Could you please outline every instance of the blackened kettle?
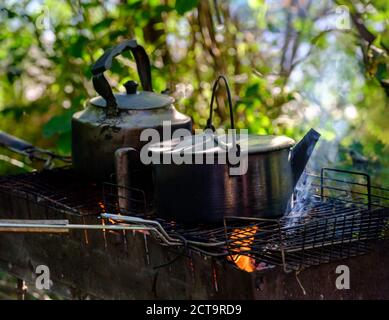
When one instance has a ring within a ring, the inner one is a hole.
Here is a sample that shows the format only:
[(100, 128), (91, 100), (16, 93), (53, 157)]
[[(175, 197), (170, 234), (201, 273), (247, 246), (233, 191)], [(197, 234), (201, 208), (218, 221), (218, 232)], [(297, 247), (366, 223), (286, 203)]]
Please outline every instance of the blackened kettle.
[[(108, 181), (115, 172), (115, 151), (124, 147), (131, 147), (138, 150), (147, 142), (140, 142), (140, 136), (143, 129), (154, 128), (160, 131), (164, 121), (170, 121), (173, 130), (180, 128), (191, 130), (192, 123), (189, 117), (177, 111), (174, 105), (174, 99), (168, 95), (153, 92), (149, 57), (143, 47), (137, 44), (136, 40), (127, 40), (108, 50), (102, 55), (92, 67), (94, 89), (101, 95), (88, 101), (84, 110), (74, 114), (72, 121), (72, 160), (74, 169), (92, 179), (98, 181)], [(135, 60), (143, 91), (137, 90), (137, 83), (131, 80), (123, 84), (127, 92), (121, 93), (113, 93), (111, 88), (103, 73), (111, 67), (112, 59), (126, 50), (130, 50)]]

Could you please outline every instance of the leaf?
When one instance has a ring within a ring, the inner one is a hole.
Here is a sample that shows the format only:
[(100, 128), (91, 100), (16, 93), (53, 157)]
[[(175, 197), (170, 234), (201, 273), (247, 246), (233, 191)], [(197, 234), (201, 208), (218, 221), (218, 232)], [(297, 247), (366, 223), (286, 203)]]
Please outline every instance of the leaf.
[(102, 5), (100, 3), (96, 1), (97, 2), (87, 2), (81, 1), (80, 4), (82, 7), (86, 9), (93, 8), (100, 6)]
[(92, 31), (95, 33), (97, 33), (105, 29), (108, 29), (111, 24), (114, 20), (113, 18), (107, 18), (103, 20), (92, 26)]
[(139, 9), (142, 7), (142, 1), (140, 0), (141, 1), (136, 1), (132, 3), (128, 3), (125, 8), (130, 10), (134, 10)]
[(73, 57), (80, 58), (82, 57), (82, 54), (87, 45), (88, 41), (88, 40), (84, 35), (83, 37), (82, 35), (78, 37), (75, 43), (71, 45), (69, 49), (70, 53)]
[(158, 16), (162, 14), (160, 13), (166, 12), (170, 12), (173, 8), (169, 7), (171, 6), (165, 5), (158, 5), (155, 9), (155, 10), (154, 14)]
[(62, 154), (66, 154), (66, 155), (71, 153), (71, 131), (60, 134), (60, 135), (57, 141), (57, 145), (59, 150)]
[(379, 63), (377, 68), (376, 77), (379, 80), (383, 80), (388, 78), (389, 76), (389, 74), (387, 70), (386, 64), (382, 63)]
[(176, 0), (175, 8), (178, 14), (182, 15), (187, 12), (191, 10), (197, 6), (198, 4), (198, 0)]
[(68, 132), (70, 132), (71, 128), (71, 119), (74, 112), (75, 111), (69, 110), (62, 114), (53, 117), (44, 125), (43, 130), (43, 135), (45, 138), (49, 138), (56, 134), (62, 134)]
[(249, 97), (254, 97), (259, 95), (259, 85), (260, 84), (256, 83), (252, 85), (247, 88), (246, 92), (246, 96)]

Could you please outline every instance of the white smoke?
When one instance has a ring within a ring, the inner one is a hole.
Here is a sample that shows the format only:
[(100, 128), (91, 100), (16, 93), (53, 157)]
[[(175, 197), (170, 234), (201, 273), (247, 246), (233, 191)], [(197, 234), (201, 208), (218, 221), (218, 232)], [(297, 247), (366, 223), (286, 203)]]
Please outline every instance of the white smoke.
[[(362, 52), (356, 51), (352, 36), (347, 32), (352, 26), (351, 20), (347, 6), (336, 6), (331, 0), (318, 2), (301, 0), (291, 2), (267, 0), (259, 6), (259, 2), (240, 0), (232, 0), (231, 5), (233, 14), (240, 22), (242, 27), (252, 34), (252, 38), (259, 42), (263, 57), (268, 63), (273, 64), (274, 70), (280, 70), (279, 60), (285, 41), (285, 33), (287, 29), (286, 13), (288, 9), (294, 22), (301, 18), (307, 19), (304, 23), (311, 23), (312, 39), (300, 38), (294, 61), (300, 61), (293, 70), (288, 80), (287, 87), (292, 92), (296, 92), (295, 99), (281, 107), (284, 114), (273, 122), (276, 124), (308, 131), (311, 127), (320, 133), (321, 137), (306, 167), (307, 172), (319, 173), (322, 167), (335, 167), (339, 162), (339, 152), (344, 139), (349, 137), (353, 121), (359, 116), (354, 103), (363, 97), (362, 89), (364, 82), (363, 72), (358, 62), (362, 60)], [(296, 201), (291, 214), (299, 214), (303, 208), (313, 200), (311, 193), (313, 180), (303, 175), (296, 187)], [(262, 20), (267, 21), (264, 27), (259, 26)], [(321, 36), (312, 41), (317, 34)], [(296, 34), (297, 30), (293, 30), (292, 34)], [(289, 26), (294, 28), (293, 23)]]
[[(318, 174), (323, 167), (336, 167), (338, 162), (341, 143), (350, 132), (352, 121), (358, 114), (352, 103), (352, 92), (356, 92), (356, 88), (360, 88), (363, 83), (363, 77), (359, 69), (356, 58), (345, 52), (338, 37), (330, 35), (328, 40), (329, 44), (326, 50), (319, 50), (303, 65), (292, 74), (290, 84), (294, 89), (299, 91), (304, 102), (304, 111), (301, 121), (307, 128), (312, 127), (322, 135), (306, 167), (306, 172)], [(299, 218), (308, 212), (307, 208), (314, 204), (315, 200), (312, 184), (318, 181), (310, 176), (303, 174), (295, 189), (295, 201), (288, 215)]]

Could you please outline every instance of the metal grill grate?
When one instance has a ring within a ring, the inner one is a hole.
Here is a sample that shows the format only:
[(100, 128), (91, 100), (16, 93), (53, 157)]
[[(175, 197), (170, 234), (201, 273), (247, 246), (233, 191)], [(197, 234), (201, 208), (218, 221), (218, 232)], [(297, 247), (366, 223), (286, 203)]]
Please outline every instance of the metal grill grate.
[(318, 196), (304, 217), (285, 217), (279, 220), (251, 219), (250, 223), (245, 223), (240, 227), (231, 227), (227, 221), (228, 247), (231, 255), (243, 253), (258, 261), (284, 266), (285, 270), (296, 270), (306, 267), (366, 253), (373, 242), (384, 238), (389, 216), (389, 210), (385, 208), (363, 209), (353, 205), (347, 206), (340, 201), (328, 200), (324, 202)]
[[(100, 185), (84, 181), (70, 169), (59, 169), (30, 174), (0, 177), (0, 195), (23, 198), (40, 206), (44, 209), (50, 207), (71, 214), (100, 216), (104, 211), (108, 223), (113, 219), (120, 223), (147, 227), (151, 234), (164, 245), (185, 246), (210, 256), (227, 256), (231, 262), (242, 256), (249, 257), (253, 266), (263, 264), (283, 266), (286, 272), (366, 253), (374, 242), (386, 238), (389, 213), (389, 190), (371, 185), (369, 176), (361, 173), (324, 168), (319, 175), (306, 174), (296, 191), (296, 195), (289, 214), (280, 219), (273, 219), (226, 217), (224, 225), (187, 225), (161, 219), (154, 215), (151, 203), (147, 203), (143, 190), (124, 188), (111, 183)], [(95, 223), (102, 223), (97, 218)]]
[(16, 196), (20, 198), (25, 198), (32, 202), (46, 208), (52, 208), (78, 215), (95, 215), (101, 212), (100, 206), (103, 202), (102, 191), (101, 185), (83, 180), (69, 168), (60, 168), (62, 169), (45, 170), (38, 172), (8, 176), (0, 176), (0, 193)]
[[(323, 168), (320, 175), (306, 174), (297, 189), (293, 205), (289, 213), (279, 220), (253, 219), (244, 219), (233, 217), (226, 219), (227, 247), (231, 255), (244, 254), (256, 261), (261, 261), (270, 264), (283, 266), (285, 271), (296, 270), (319, 264), (347, 258), (368, 252), (376, 241), (384, 239), (387, 235), (389, 216), (389, 189), (372, 186), (368, 175), (362, 173), (335, 169)], [(234, 227), (230, 225), (238, 220), (242, 221), (242, 227)]]

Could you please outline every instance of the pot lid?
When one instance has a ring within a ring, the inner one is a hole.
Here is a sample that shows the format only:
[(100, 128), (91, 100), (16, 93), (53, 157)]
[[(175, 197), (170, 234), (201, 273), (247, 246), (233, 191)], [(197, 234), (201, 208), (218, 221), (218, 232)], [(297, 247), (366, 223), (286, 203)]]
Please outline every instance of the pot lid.
[[(141, 92), (129, 93), (115, 93), (114, 96), (116, 100), (117, 105), (118, 109), (127, 110), (154, 109), (164, 107), (169, 105), (174, 102), (174, 98), (164, 94), (159, 94), (154, 92), (148, 91), (139, 91)], [(106, 106), (106, 101), (103, 97), (99, 96), (90, 100), (90, 103), (95, 106), (105, 108)]]
[[(290, 138), (285, 136), (265, 135), (251, 135), (251, 134), (244, 138), (245, 141), (247, 141), (248, 153), (260, 153), (274, 151), (292, 147), (295, 145), (295, 141)], [(243, 148), (245, 143), (243, 139), (239, 139), (239, 143), (241, 143)]]
[[(212, 133), (203, 133), (201, 134), (165, 141), (151, 145), (148, 150), (155, 153), (173, 154), (174, 153), (194, 154), (225, 153), (232, 147), (232, 135), (219, 135)], [(252, 134), (243, 136), (237, 135), (236, 138), (236, 142), (241, 146), (241, 152), (248, 152), (248, 154), (262, 153), (274, 151), (292, 147), (295, 143), (294, 140), (285, 136), (263, 135), (257, 135)]]

